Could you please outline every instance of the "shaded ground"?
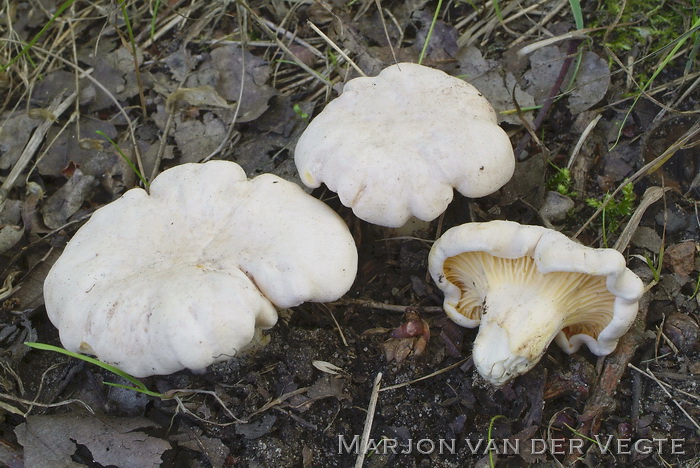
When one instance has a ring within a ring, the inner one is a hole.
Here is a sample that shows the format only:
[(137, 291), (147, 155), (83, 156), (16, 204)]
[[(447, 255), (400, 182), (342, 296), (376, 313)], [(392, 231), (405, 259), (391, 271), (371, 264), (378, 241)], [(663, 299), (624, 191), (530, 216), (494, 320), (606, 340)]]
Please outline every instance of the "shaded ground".
[[(104, 136), (107, 135), (149, 180), (160, 170), (209, 158), (237, 161), (251, 177), (267, 171), (298, 182), (293, 162), (293, 146), (309, 120), (358, 72), (309, 26), (312, 21), (369, 76), (394, 62), (387, 37), (402, 61), (418, 61), (436, 6), (435, 2), (256, 2), (251, 9), (242, 4), (75, 2), (50, 25), (30, 52), (0, 74), (4, 91), (0, 121), (1, 214), (0, 247), (2, 247), (2, 464), (20, 466), (156, 466), (345, 467), (354, 466), (358, 441), (352, 438), (362, 434), (376, 375), (383, 374), (370, 437), (388, 440), (367, 455), (364, 466), (489, 466), (488, 433), (501, 454), (491, 450), (492, 462), (504, 466), (698, 466), (698, 31), (687, 37), (695, 19), (688, 2), (664, 3), (658, 11), (630, 2), (626, 11), (585, 1), (583, 19), (586, 27), (598, 28), (578, 43), (563, 39), (518, 56), (519, 47), (576, 30), (567, 2), (500, 2), (500, 15), (490, 6), (448, 1), (440, 13), (422, 63), (468, 79), (493, 102), (520, 160), (512, 183), (494, 195), (475, 201), (457, 195), (445, 215), (417, 238), (393, 237), (356, 219), (332, 194), (320, 188), (313, 194), (327, 202), (348, 222), (360, 250), (359, 275), (351, 292), (335, 304), (307, 304), (282, 313), (278, 325), (268, 332), (271, 341), (252, 355), (214, 366), (202, 375), (186, 372), (143, 380), (149, 389), (164, 393), (176, 389), (199, 390), (162, 399), (102, 385), (103, 381), (127, 383), (97, 367), (51, 352), (29, 351), (24, 340), (60, 344), (40, 299), (43, 279), (65, 243), (94, 210), (139, 184), (138, 177)], [(639, 320), (611, 357), (599, 360), (586, 350), (569, 357), (553, 346), (536, 368), (497, 391), (477, 377), (468, 357), (476, 330), (461, 329), (447, 320), (440, 310), (442, 296), (426, 275), (430, 242), (449, 227), (468, 221), (507, 220), (553, 226), (591, 246), (613, 246), (630, 224), (631, 242), (621, 246), (630, 267), (651, 286), (641, 305)], [(7, 63), (48, 23), (60, 4), (49, 0), (29, 3), (5, 2), (2, 13), (2, 63)], [(406, 320), (405, 312), (418, 313), (431, 329), (426, 349), (416, 357), (414, 338), (390, 341), (392, 331)], [(608, 453), (584, 438), (615, 436)], [(621, 189), (603, 213), (594, 213), (606, 194)], [(684, 37), (675, 59), (663, 67), (662, 57)], [(562, 439), (544, 451), (541, 439)], [(663, 166), (645, 165), (666, 153)], [(655, 76), (638, 101), (639, 87)], [(582, 455), (568, 448), (582, 443)], [(137, 53), (131, 54), (131, 28)]]

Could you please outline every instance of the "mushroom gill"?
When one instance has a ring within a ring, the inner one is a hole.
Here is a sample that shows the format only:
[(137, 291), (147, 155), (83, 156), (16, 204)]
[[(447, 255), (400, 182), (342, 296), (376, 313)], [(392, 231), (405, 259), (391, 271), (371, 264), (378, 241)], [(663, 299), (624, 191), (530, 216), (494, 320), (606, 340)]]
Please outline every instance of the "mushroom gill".
[(497, 257), (481, 251), (469, 251), (446, 259), (443, 268), (446, 279), (460, 289), (461, 296), (456, 308), (459, 313), (472, 320), (479, 320), (492, 299), (488, 296), (504, 291), (513, 295), (512, 302), (521, 304), (534, 296), (546, 296), (562, 315), (562, 330), (568, 337), (583, 333), (595, 338), (612, 320), (615, 296), (606, 288), (606, 277), (574, 272), (540, 272), (534, 259), (528, 256), (513, 259)]

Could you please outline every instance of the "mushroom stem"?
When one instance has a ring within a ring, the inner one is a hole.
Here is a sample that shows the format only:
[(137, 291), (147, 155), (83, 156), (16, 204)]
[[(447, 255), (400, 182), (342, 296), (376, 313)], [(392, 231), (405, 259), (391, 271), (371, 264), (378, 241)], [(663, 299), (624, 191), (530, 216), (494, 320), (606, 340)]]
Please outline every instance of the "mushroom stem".
[(566, 314), (562, 312), (560, 303), (551, 297), (526, 285), (509, 283), (504, 283), (489, 288), (484, 298), (480, 327), (473, 348), (473, 359), (479, 373), (492, 384), (498, 386), (505, 384), (508, 380), (529, 370), (538, 362), (553, 339), (563, 328)]

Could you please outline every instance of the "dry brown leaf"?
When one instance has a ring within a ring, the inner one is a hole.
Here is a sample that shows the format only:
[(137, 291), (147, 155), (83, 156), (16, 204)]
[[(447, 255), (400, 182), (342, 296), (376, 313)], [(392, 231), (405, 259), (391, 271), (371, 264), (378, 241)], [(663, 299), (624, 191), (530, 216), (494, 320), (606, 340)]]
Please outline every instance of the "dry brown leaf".
[(18, 441), (24, 448), (25, 466), (37, 468), (85, 466), (71, 460), (79, 445), (86, 446), (96, 463), (127, 468), (132, 467), (136, 468), (159, 467), (162, 462), (161, 455), (172, 446), (164, 440), (147, 435), (139, 429), (158, 427), (155, 423), (145, 418), (112, 418), (104, 416), (71, 415), (29, 416), (26, 421), (15, 429)]

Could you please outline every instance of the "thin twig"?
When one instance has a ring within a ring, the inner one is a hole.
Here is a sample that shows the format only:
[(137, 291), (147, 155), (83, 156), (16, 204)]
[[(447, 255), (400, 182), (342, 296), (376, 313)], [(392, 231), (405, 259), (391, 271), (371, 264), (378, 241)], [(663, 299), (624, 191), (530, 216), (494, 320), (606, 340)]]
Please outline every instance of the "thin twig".
[(345, 347), (349, 346), (346, 338), (344, 334), (340, 325), (335, 317), (331, 308), (327, 305), (323, 303), (319, 303), (319, 305), (327, 311), (331, 317)]
[(310, 21), (307, 21), (307, 25), (310, 27), (320, 36), (342, 57), (363, 77), (368, 77), (351, 58), (324, 33)]
[[(239, 27), (241, 32), (241, 44), (239, 47), (241, 54), (241, 72), (239, 93), (234, 114), (228, 127), (226, 135), (217, 148), (212, 151), (209, 155), (204, 158), (201, 162), (207, 162), (222, 151), (223, 149), (230, 140), (233, 134), (238, 116), (241, 108), (245, 83), (246, 69), (246, 55), (247, 51), (245, 45), (247, 26), (247, 16), (243, 14), (243, 10), (237, 5), (238, 16), (239, 20)], [(242, 16), (243, 21), (240, 20)]]
[(632, 364), (630, 362), (627, 366), (641, 373), (647, 377), (653, 380), (672, 401), (697, 429), (700, 433), (700, 426), (693, 418), (683, 407), (679, 402), (675, 400), (671, 394), (666, 388), (666, 386), (673, 387), (666, 383), (661, 381), (647, 368), (646, 373)]
[[(0, 205), (3, 203), (16, 181), (29, 163), (42, 142), (47, 132), (54, 122), (52, 119), (47, 117), (35, 130), (16, 163), (0, 188)], [(77, 97), (77, 92), (73, 91), (67, 98), (62, 99), (62, 94), (55, 97), (47, 109), (48, 113), (55, 118), (63, 114), (71, 105)]]
[[(562, 84), (567, 74), (574, 57), (579, 44), (579, 40), (572, 40), (569, 44), (566, 56), (559, 73), (547, 97), (533, 122), (532, 128), (537, 131), (548, 114), (551, 107), (555, 100), (555, 98), (559, 93)], [(517, 161), (521, 155), (531, 138), (531, 133), (528, 132), (522, 137), (517, 146), (514, 153)]]
[(621, 253), (626, 249), (629, 242), (636, 231), (639, 224), (644, 214), (649, 206), (659, 200), (669, 188), (655, 187), (649, 187), (645, 192), (639, 205), (628, 222), (613, 248)]
[(380, 0), (374, 0), (377, 7), (379, 15), (387, 41), (389, 47), (394, 61), (394, 63), (398, 64), (398, 60), (393, 46), (391, 42), (386, 22)]
[(641, 168), (631, 177), (622, 182), (612, 193), (609, 197), (606, 197), (601, 205), (596, 211), (583, 225), (574, 235), (573, 238), (577, 238), (600, 214), (606, 208), (609, 201), (614, 199), (615, 196), (621, 191), (623, 187), (630, 183), (634, 184), (639, 179), (654, 171), (659, 168), (671, 157), (679, 150), (683, 148), (685, 144), (700, 133), (700, 121), (691, 127), (688, 131), (672, 144), (659, 156)]
[(355, 305), (368, 308), (393, 312), (405, 313), (408, 308), (417, 308), (422, 312), (434, 313), (443, 312), (444, 309), (440, 306), (430, 306), (408, 305), (400, 305), (386, 304), (381, 302), (370, 300), (360, 299), (344, 298), (334, 302), (335, 304), (344, 305)]
[(80, 400), (76, 399), (72, 399), (50, 404), (40, 403), (36, 401), (27, 400), (4, 393), (0, 393), (0, 398), (1, 398), (31, 406), (36, 406), (44, 408), (53, 408), (67, 405), (75, 403), (79, 403), (83, 405), (91, 414), (95, 414), (91, 407), (84, 402)]
[[(141, 174), (145, 174), (139, 147), (137, 143), (133, 122), (121, 104), (111, 92), (101, 83), (96, 79), (90, 75), (88, 71), (56, 54), (38, 46), (35, 46), (31, 49), (35, 52), (39, 52), (51, 57), (72, 68), (80, 73), (93, 84), (106, 94), (106, 95), (115, 105), (119, 112), (124, 118), (127, 124), (131, 141), (133, 146), (133, 150), (136, 157), (138, 167)], [(18, 42), (10, 39), (0, 38), (0, 41), (4, 41), (13, 43)]]
[(570, 158), (567, 164), (566, 169), (571, 169), (575, 160), (588, 136), (595, 127), (601, 118), (603, 114), (598, 114), (587, 126), (581, 135), (571, 154)]
[(419, 378), (406, 382), (382, 388), (380, 391), (385, 391), (392, 390), (404, 387), (436, 376), (449, 371), (455, 368), (460, 366), (471, 359), (473, 358), (470, 356), (459, 361), (444, 368)]
[(375, 378), (369, 403), (367, 410), (367, 414), (360, 444), (360, 452), (356, 460), (355, 468), (362, 468), (362, 467), (368, 446), (369, 438), (373, 421), (381, 385), (382, 374), (380, 371)]

